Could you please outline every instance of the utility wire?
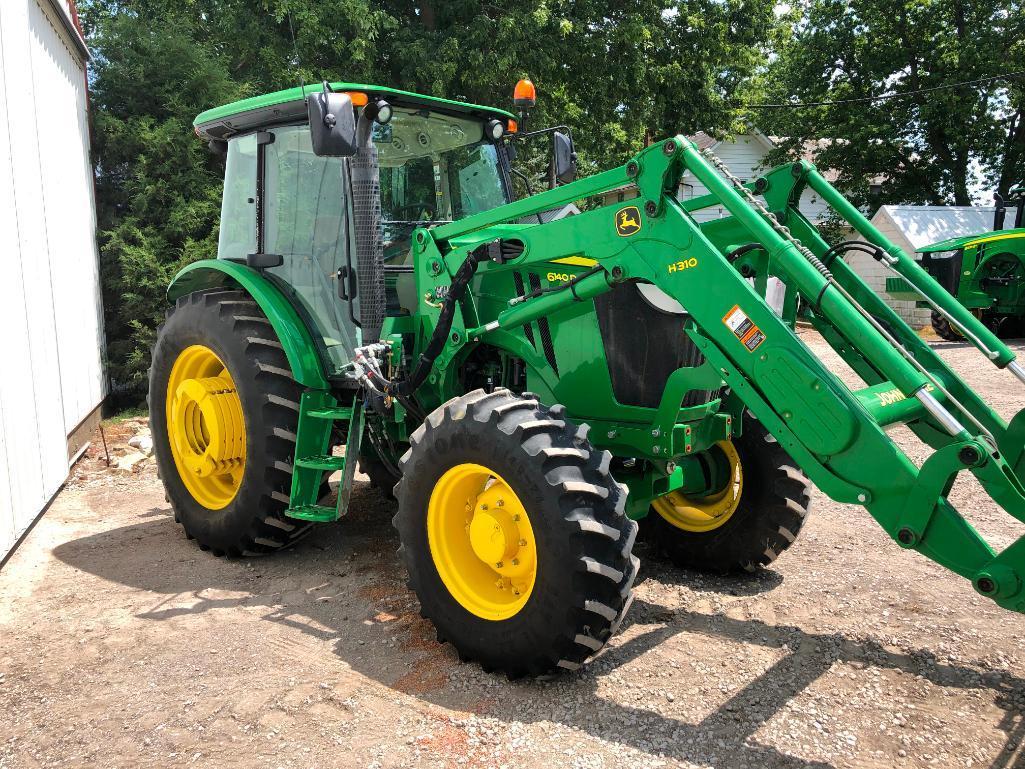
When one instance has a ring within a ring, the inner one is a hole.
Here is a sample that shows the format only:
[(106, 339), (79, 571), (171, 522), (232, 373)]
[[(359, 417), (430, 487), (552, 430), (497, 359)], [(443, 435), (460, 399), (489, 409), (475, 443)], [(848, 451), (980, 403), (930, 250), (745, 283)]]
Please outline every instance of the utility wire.
[(772, 104), (752, 104), (744, 105), (745, 108), (754, 109), (793, 109), (875, 102), (897, 98), (901, 98), (938, 91), (985, 84), (997, 81), (1009, 80), (1025, 76), (1025, 69), (1005, 74), (908, 91), (886, 94), (875, 96), (813, 102), (796, 102)]
[(296, 61), (296, 74), (297, 78), (300, 82), (302, 92), (305, 93), (305, 80), (303, 76), (303, 71), (302, 62), (296, 40), (290, 7), (287, 7), (286, 9), (291, 39), (293, 46), (293, 51)]

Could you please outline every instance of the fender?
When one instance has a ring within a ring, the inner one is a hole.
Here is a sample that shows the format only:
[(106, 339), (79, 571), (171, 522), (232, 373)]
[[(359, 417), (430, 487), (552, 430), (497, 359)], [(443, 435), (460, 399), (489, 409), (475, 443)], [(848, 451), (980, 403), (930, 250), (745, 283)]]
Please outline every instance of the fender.
[(322, 390), (329, 389), (313, 338), (294, 307), (278, 288), (253, 268), (228, 260), (208, 259), (189, 264), (174, 277), (167, 291), (167, 299), (173, 303), (181, 296), (197, 291), (226, 287), (240, 287), (250, 295), (268, 318), (283, 348), (295, 380), (305, 387)]

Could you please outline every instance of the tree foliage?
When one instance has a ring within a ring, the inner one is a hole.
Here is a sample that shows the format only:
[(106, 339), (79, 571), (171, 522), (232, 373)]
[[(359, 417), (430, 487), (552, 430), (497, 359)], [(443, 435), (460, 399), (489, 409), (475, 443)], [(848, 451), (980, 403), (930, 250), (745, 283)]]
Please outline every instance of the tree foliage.
[[(928, 91), (907, 97), (804, 108), (754, 111), (751, 119), (764, 129), (787, 138), (782, 153), (798, 154), (808, 141), (819, 141), (818, 165), (840, 171), (840, 186), (858, 202), (873, 209), (882, 203), (923, 203), (968, 205), (979, 182), (1003, 192), (1025, 173), (1025, 79)], [(791, 28), (765, 74), (766, 101), (835, 101), (930, 89), (1022, 69), (1018, 64), (1025, 60), (1025, 8), (1020, 0), (799, 0), (785, 18)], [(882, 182), (877, 193), (869, 188), (872, 181)]]
[(192, 134), (191, 121), (199, 111), (232, 100), (323, 78), (392, 85), (434, 95), (507, 107), (515, 80), (529, 75), (540, 89), (535, 125), (565, 123), (573, 129), (584, 173), (611, 168), (653, 137), (731, 123), (735, 99), (747, 89), (775, 22), (771, 0), (625, 0), (612, 4), (595, 0), (497, 0), (484, 4), (460, 0), (259, 0), (80, 0), (79, 6), (95, 58), (91, 74), (100, 239), (111, 373), (118, 384), (142, 389), (155, 328), (165, 310), (164, 289), (173, 272), (189, 261), (215, 255), (221, 167)]

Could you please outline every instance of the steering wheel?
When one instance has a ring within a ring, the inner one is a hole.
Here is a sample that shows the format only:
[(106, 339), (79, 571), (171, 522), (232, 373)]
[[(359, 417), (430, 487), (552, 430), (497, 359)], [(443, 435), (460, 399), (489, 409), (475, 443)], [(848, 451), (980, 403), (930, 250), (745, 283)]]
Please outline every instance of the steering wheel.
[(422, 215), (425, 211), (428, 215), (427, 220), (433, 220), (435, 215), (435, 210), (433, 206), (425, 203), (414, 203), (396, 207), (391, 213), (395, 218), (396, 221), (413, 221), (406, 218), (403, 214), (408, 211), (415, 215)]

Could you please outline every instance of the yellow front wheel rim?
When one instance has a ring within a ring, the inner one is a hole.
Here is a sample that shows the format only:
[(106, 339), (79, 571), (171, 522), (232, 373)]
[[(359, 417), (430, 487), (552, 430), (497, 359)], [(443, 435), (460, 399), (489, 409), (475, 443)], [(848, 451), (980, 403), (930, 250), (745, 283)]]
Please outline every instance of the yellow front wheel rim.
[(219, 357), (204, 345), (193, 345), (182, 350), (172, 367), (168, 381), (166, 399), (166, 422), (169, 445), (180, 478), (188, 491), (199, 504), (211, 510), (223, 509), (234, 499), (242, 482), (246, 452), (246, 435), (243, 411), (233, 378)]
[(537, 549), (530, 520), (518, 496), (500, 475), (481, 465), (469, 463), (453, 466), (439, 478), (429, 500), (427, 514), (428, 543), (434, 564), (443, 583), (455, 600), (470, 613), (487, 620), (500, 621), (512, 617), (521, 610), (529, 598), (537, 577)]
[(657, 513), (673, 526), (684, 531), (701, 533), (714, 530), (725, 524), (736, 511), (739, 505), (743, 488), (743, 471), (739, 455), (731, 441), (721, 441), (715, 445), (724, 453), (729, 464), (729, 478), (724, 488), (717, 493), (701, 497), (688, 497), (677, 491), (671, 492), (653, 501), (652, 505)]

